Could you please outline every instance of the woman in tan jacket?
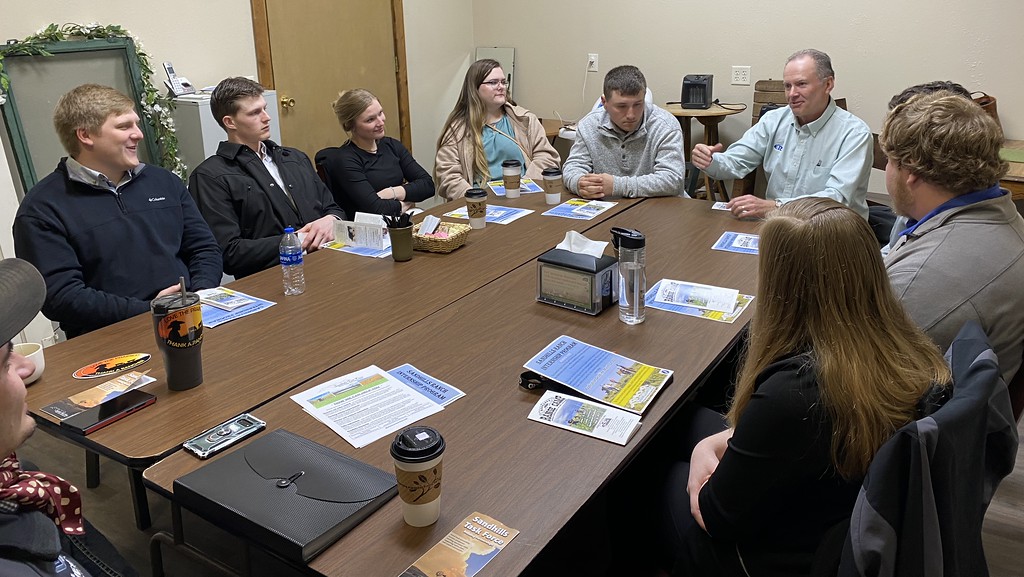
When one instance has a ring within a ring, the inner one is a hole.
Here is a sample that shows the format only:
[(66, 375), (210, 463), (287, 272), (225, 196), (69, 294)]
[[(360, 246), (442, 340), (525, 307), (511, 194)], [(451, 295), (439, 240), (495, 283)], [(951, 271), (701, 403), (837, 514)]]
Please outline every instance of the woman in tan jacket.
[(458, 102), (446, 121), (437, 144), (434, 173), (438, 194), (447, 200), (460, 199), (470, 187), (502, 178), (502, 161), (514, 159), (522, 162), (524, 178), (540, 179), (542, 169), (560, 166), (559, 155), (547, 139), (544, 129), (537, 116), (514, 103), (507, 95), (508, 83), (499, 62), (489, 59), (475, 61), (467, 71)]

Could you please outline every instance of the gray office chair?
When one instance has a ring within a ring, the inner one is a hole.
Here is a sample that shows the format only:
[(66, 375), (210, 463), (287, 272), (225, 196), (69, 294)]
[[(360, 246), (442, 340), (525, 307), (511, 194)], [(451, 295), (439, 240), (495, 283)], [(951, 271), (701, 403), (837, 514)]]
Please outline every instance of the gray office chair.
[(827, 533), (817, 557), (814, 576), (835, 575), (842, 577), (905, 577), (941, 575), (945, 577), (983, 577), (989, 575), (981, 539), (984, 514), (1000, 481), (1013, 470), (1018, 443), (1016, 422), (1011, 413), (1010, 401), (996, 358), (981, 327), (975, 322), (966, 323), (946, 354), (953, 372), (953, 393), (948, 402), (932, 414), (902, 427), (876, 454), (866, 476), (843, 540), (842, 554), (836, 559), (837, 538), (845, 533), (841, 523)]

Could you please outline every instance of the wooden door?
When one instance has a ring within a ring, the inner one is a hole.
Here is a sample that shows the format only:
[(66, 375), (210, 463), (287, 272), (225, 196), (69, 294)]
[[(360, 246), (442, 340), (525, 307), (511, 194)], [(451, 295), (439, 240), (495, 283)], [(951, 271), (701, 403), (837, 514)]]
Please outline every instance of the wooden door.
[(260, 81), (265, 87), (277, 89), (277, 106), (283, 144), (303, 150), (312, 158), (321, 148), (340, 145), (346, 138), (330, 106), (340, 91), (353, 88), (366, 88), (378, 97), (387, 117), (387, 135), (402, 140), (411, 150), (408, 126), (408, 104), (404, 64), (404, 29), (400, 0), (252, 0), (254, 25)]

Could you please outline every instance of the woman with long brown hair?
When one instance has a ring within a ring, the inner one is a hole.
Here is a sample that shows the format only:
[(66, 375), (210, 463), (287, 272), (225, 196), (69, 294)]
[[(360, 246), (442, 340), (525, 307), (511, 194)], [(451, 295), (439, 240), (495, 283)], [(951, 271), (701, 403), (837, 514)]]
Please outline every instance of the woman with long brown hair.
[(461, 198), (470, 187), (502, 178), (502, 162), (506, 160), (520, 160), (525, 178), (541, 179), (541, 170), (560, 166), (560, 157), (548, 140), (544, 129), (536, 115), (514, 103), (507, 95), (508, 82), (500, 64), (496, 60), (484, 59), (473, 63), (467, 71), (459, 98), (443, 127), (437, 145), (434, 173), (438, 194), (448, 200)]
[(899, 428), (917, 417), (918, 402), (936, 385), (948, 384), (951, 374), (935, 344), (913, 324), (894, 295), (872, 232), (863, 218), (831, 199), (806, 198), (787, 203), (769, 215), (761, 230), (758, 299), (728, 418), (728, 428), (697, 443), (689, 463), (678, 466), (671, 473), (667, 508), (676, 573), (688, 575), (807, 575), (821, 538), (830, 527), (850, 516), (862, 479), (876, 451)]

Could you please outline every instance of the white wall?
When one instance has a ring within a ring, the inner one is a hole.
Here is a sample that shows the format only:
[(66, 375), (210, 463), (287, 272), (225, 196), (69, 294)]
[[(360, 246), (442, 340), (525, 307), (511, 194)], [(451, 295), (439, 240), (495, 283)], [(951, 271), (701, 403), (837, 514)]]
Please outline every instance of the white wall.
[(412, 141), (414, 158), (432, 174), (437, 140), (444, 122), (456, 102), (465, 73), (472, 61), (475, 48), (473, 25), (474, 0), (406, 0), (404, 4), (404, 12)]
[[(658, 103), (679, 100), (682, 75), (708, 73), (715, 75), (714, 96), (724, 102), (752, 102), (752, 87), (728, 85), (731, 65), (750, 65), (752, 79), (780, 78), (786, 56), (799, 49), (811, 47), (830, 53), (837, 75), (835, 96), (848, 98), (850, 108), (876, 131), (880, 130), (890, 96), (911, 84), (940, 79), (956, 80), (971, 90), (983, 90), (998, 97), (1002, 124), (1008, 138), (1024, 139), (1024, 85), (1017, 60), (1024, 51), (1024, 2), (1000, 0), (908, 0), (901, 2), (882, 0), (799, 2), (745, 2), (726, 4), (680, 0), (633, 0), (628, 3), (532, 0), (518, 0), (512, 13), (507, 1), (474, 0), (474, 38), (479, 45), (513, 46), (517, 51), (516, 100), (545, 118), (555, 108), (566, 118), (583, 115), (598, 95), (605, 71), (618, 64), (634, 64), (642, 68)], [(749, 125), (750, 113), (734, 115), (721, 124), (721, 139), (727, 143), (736, 139)], [(581, 96), (583, 72), (589, 52), (600, 54), (600, 72), (589, 76), (585, 98)], [(701, 137), (696, 122), (694, 137)]]
[[(51, 23), (87, 23), (116, 24), (123, 26), (140, 39), (156, 70), (153, 81), (159, 86), (164, 76), (159, 64), (166, 60), (173, 61), (178, 73), (186, 76), (199, 87), (212, 84), (229, 75), (256, 75), (256, 65), (250, 4), (248, 0), (179, 0), (169, 3), (92, 0), (88, 2), (65, 0), (32, 0), (23, 2), (5, 2), (0, 25), (0, 39), (23, 39)], [(11, 228), (18, 203), (15, 185), (2, 143), (0, 143), (0, 257), (14, 257)], [(49, 331), (48, 322), (37, 322), (30, 326), (29, 340), (43, 340)]]
[[(516, 100), (546, 118), (556, 111), (567, 119), (582, 116), (599, 94), (604, 72), (616, 64), (631, 63), (642, 67), (658, 102), (678, 100), (682, 75), (692, 73), (715, 74), (715, 97), (724, 102), (751, 102), (753, 88), (727, 85), (731, 65), (750, 65), (753, 79), (780, 78), (785, 57), (797, 49), (813, 46), (831, 53), (837, 73), (836, 96), (848, 97), (851, 110), (879, 130), (889, 96), (911, 84), (936, 79), (952, 79), (997, 96), (1004, 130), (1009, 138), (1024, 139), (1024, 88), (1015, 59), (1024, 52), (1024, 37), (1018, 29), (1024, 18), (1024, 3), (1004, 0), (942, 0), (893, 3), (888, 0), (864, 0), (859, 3), (824, 0), (818, 3), (745, 3), (727, 6), (681, 0), (634, 0), (630, 3), (529, 0), (518, 0), (514, 7), (500, 0), (407, 0), (404, 4), (413, 153), (423, 166), (431, 171), (438, 133), (455, 100), (476, 45), (509, 46), (517, 48)], [(35, 0), (8, 4), (0, 21), (0, 39), (25, 37), (51, 22), (114, 23), (123, 25), (139, 37), (155, 63), (170, 60), (198, 86), (209, 85), (230, 74), (256, 74), (249, 0), (179, 0), (171, 5), (150, 2)], [(0, 152), (0, 251), (9, 256), (14, 185)], [(721, 126), (721, 140), (731, 143), (749, 126), (749, 113), (730, 116)], [(584, 74), (587, 52), (600, 54), (600, 72)], [(695, 138), (700, 138), (700, 127), (694, 122)], [(586, 94), (580, 94), (586, 76)]]

